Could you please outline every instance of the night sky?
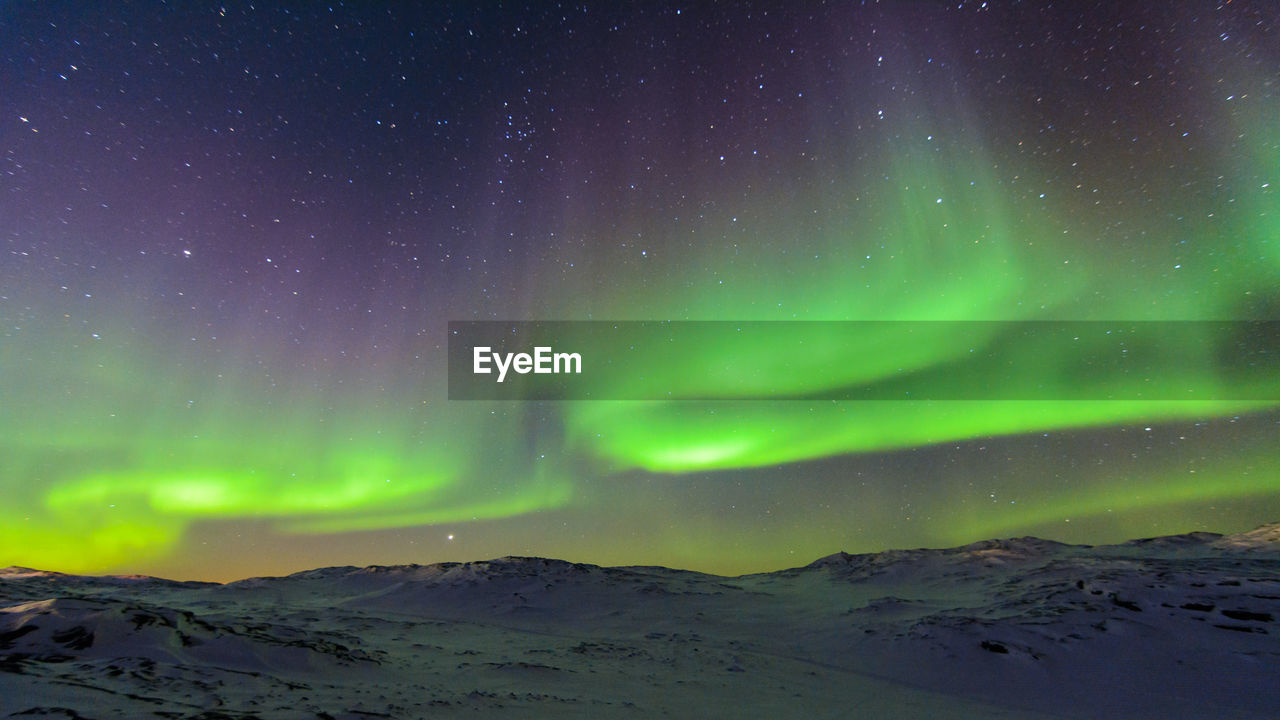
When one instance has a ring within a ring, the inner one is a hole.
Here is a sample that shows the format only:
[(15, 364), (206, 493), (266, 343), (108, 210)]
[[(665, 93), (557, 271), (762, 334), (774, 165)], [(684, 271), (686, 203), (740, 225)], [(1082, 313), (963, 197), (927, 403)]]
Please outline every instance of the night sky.
[[(1143, 2), (780, 3), (774, 6), (432, 4), (388, 9), (382, 4), (4, 3), (0, 25), (0, 563), (76, 572), (142, 572), (182, 578), (227, 579), (328, 565), (427, 562), (529, 554), (605, 564), (657, 564), (723, 573), (777, 570), (835, 552), (954, 544), (1021, 534), (1092, 543), (1191, 530), (1238, 531), (1280, 518), (1280, 413), (1275, 402), (1067, 401), (843, 402), (824, 401), (460, 402), (445, 393), (448, 320), (1201, 320), (1280, 319), (1280, 15), (1274, 2)], [(943, 368), (958, 348), (943, 338), (841, 366)], [(816, 368), (790, 381), (818, 393), (846, 376)]]

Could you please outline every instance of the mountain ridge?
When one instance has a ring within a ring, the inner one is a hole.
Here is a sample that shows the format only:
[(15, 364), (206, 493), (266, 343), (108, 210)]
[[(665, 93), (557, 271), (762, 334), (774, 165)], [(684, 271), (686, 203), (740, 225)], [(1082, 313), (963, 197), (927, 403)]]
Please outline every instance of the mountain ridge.
[(1033, 556), (1035, 551), (1113, 551), (1139, 547), (1206, 548), (1226, 552), (1280, 552), (1280, 522), (1276, 520), (1239, 533), (1220, 533), (1201, 531), (1137, 538), (1117, 543), (1092, 545), (1067, 543), (1031, 536), (987, 539), (950, 547), (896, 548), (864, 553), (837, 552), (820, 557), (805, 565), (739, 575), (724, 575), (658, 565), (624, 565), (612, 566), (535, 556), (507, 555), (489, 559), (384, 565), (355, 565), (325, 566), (279, 575), (254, 576), (223, 582), (196, 580), (178, 580), (143, 574), (75, 574), (16, 565), (0, 568), (0, 579), (25, 578), (93, 579), (102, 581), (135, 582), (158, 581), (168, 583), (224, 586), (264, 581), (291, 579), (318, 579), (351, 575), (417, 571), (445, 571), (459, 569), (489, 568), (501, 571), (528, 570), (539, 565), (544, 569), (583, 571), (587, 569), (657, 572), (686, 573), (707, 577), (729, 579), (755, 577), (866, 560), (897, 560), (1000, 551)]

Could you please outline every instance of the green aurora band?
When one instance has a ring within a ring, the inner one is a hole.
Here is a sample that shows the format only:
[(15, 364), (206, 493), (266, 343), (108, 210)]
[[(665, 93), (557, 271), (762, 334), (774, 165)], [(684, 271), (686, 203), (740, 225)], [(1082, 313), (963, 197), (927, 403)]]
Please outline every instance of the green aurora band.
[[(954, 154), (923, 143), (904, 143), (897, 134), (887, 138), (881, 182), (873, 191), (850, 189), (844, 196), (797, 205), (818, 208), (832, 228), (795, 243), (813, 257), (783, 258), (734, 274), (734, 286), (712, 299), (682, 291), (696, 283), (676, 277), (659, 307), (627, 297), (653, 317), (750, 320), (1185, 320), (1261, 318), (1280, 289), (1274, 267), (1278, 197), (1264, 178), (1274, 176), (1277, 142), (1259, 142), (1263, 168), (1242, 182), (1245, 201), (1194, 240), (1215, 247), (1239, 247), (1196, 269), (1160, 268), (1141, 275), (1115, 272), (1115, 253), (1068, 251), (1057, 238), (1089, 229), (1066, 223), (1021, 218), (1016, 206), (1045, 199), (1012, 201), (988, 168), (1000, 165), (975, 146)], [(611, 469), (635, 468), (668, 473), (766, 466), (854, 452), (872, 452), (984, 437), (1083, 427), (1215, 417), (1263, 410), (1273, 402), (1146, 401), (832, 402), (734, 402), (572, 403), (565, 414), (573, 448), (608, 459)], [(858, 382), (885, 380), (901, 370), (936, 373), (936, 383), (947, 384), (950, 364), (1000, 338), (972, 336), (963, 326), (942, 327), (931, 337), (867, 337), (869, 353), (839, 358), (814, 350), (822, 365), (761, 381), (801, 396)], [(1038, 368), (1029, 381), (1069, 389), (1082, 378), (1062, 376), (1057, 363), (1070, 350), (1059, 345), (1015, 345), (1022, 367)], [(1217, 337), (1199, 342), (1162, 350), (1193, 357), (1194, 377), (1167, 377), (1207, 388), (1221, 387)], [(767, 343), (733, 347), (710, 342), (688, 362), (707, 366), (750, 355), (757, 367), (772, 349)], [(680, 364), (651, 359), (656, 385), (676, 387), (676, 394), (717, 395), (717, 388), (681, 386)], [(1098, 388), (1149, 383), (1152, 378), (1118, 374), (1082, 379)], [(1274, 122), (1255, 124), (1249, 138), (1274, 138)], [(724, 317), (724, 307), (748, 309), (737, 317)], [(804, 362), (778, 354), (778, 367)], [(722, 395), (743, 390), (736, 377)], [(781, 283), (777, 278), (809, 278), (807, 282)], [(812, 267), (811, 272), (785, 266), (791, 262)]]

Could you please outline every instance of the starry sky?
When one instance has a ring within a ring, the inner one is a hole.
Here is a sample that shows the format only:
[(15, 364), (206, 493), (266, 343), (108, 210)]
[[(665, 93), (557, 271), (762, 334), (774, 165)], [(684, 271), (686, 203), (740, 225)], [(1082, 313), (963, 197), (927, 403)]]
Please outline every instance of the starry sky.
[[(131, 572), (220, 580), (339, 564), (385, 564), (535, 555), (606, 564), (657, 564), (730, 574), (798, 566), (830, 552), (947, 545), (1021, 534), (1092, 543), (1191, 530), (1238, 531), (1280, 518), (1280, 408), (1274, 393), (1208, 401), (1109, 400), (830, 401), (810, 397), (851, 381), (877, 383), (891, 370), (943, 374), (964, 350), (1010, 339), (936, 334), (803, 369), (786, 399), (554, 402), (449, 400), (446, 384), (447, 322), (480, 320), (947, 321), (1188, 321), (1280, 319), (1280, 20), (1271, 2), (959, 2), (943, 3), (598, 4), (4, 3), (0, 25), (0, 562), (73, 572)], [(1183, 344), (1183, 364), (1208, 378), (1233, 361), (1217, 337)], [(1122, 387), (1161, 379), (1120, 373), (1072, 382)], [(1030, 347), (1051, 384), (1056, 353)], [(689, 357), (656, 360), (673, 379)], [(759, 344), (704, 353), (767, 354)]]

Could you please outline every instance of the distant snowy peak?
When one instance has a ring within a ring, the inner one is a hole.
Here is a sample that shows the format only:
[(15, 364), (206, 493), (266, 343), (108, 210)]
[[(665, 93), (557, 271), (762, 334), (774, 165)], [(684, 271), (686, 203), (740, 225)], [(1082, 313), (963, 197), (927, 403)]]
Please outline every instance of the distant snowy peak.
[(864, 554), (850, 554), (842, 552), (821, 558), (809, 564), (806, 568), (839, 568), (855, 566), (872, 567), (881, 567), (903, 563), (908, 564), (924, 562), (1000, 562), (1048, 558), (1068, 550), (1086, 548), (1033, 537), (1022, 537), (1005, 539), (990, 539), (952, 548), (895, 550)]
[(1165, 548), (1175, 548), (1205, 546), (1222, 537), (1222, 534), (1198, 531), (1188, 533), (1148, 538), (1133, 539), (1121, 544), (1122, 547)]
[(1047, 556), (1072, 548), (1087, 547), (1067, 544), (1055, 541), (1028, 536), (1004, 539), (993, 539), (981, 541), (945, 551), (952, 553), (990, 553), (994, 552), (1025, 556)]
[(1280, 521), (1263, 525), (1253, 530), (1237, 534), (1224, 536), (1215, 540), (1212, 544), (1221, 549), (1280, 553)]
[(1191, 550), (1199, 549), (1211, 552), (1245, 552), (1280, 553), (1280, 522), (1266, 524), (1249, 531), (1229, 535), (1207, 532), (1194, 532), (1176, 535), (1132, 540), (1115, 547), (1176, 550), (1182, 549)]
[(951, 563), (975, 561), (1005, 563), (1095, 553), (1109, 554), (1140, 549), (1146, 552), (1156, 551), (1162, 555), (1189, 552), (1247, 552), (1280, 553), (1280, 522), (1265, 524), (1251, 531), (1230, 535), (1207, 532), (1196, 532), (1131, 540), (1117, 545), (1092, 546), (1067, 544), (1033, 537), (985, 540), (958, 547), (932, 549), (890, 550), (876, 553), (852, 554), (841, 552), (820, 558), (801, 569), (835, 568), (844, 569), (859, 568), (876, 569), (901, 564), (910, 565), (924, 563)]
[(445, 574), (514, 577), (582, 576), (605, 572), (600, 566), (552, 559), (520, 556), (505, 556), (494, 560), (459, 563), (443, 563), (436, 566)]
[(8, 566), (10, 567), (0, 568), (0, 578), (11, 579), (50, 578), (67, 578), (68, 576), (62, 573), (50, 571), (45, 571), (19, 566)]
[(224, 593), (268, 593), (283, 599), (293, 598), (301, 602), (308, 596), (342, 598), (344, 602), (365, 603), (370, 602), (391, 603), (393, 598), (412, 597), (416, 603), (430, 596), (441, 600), (463, 598), (468, 592), (501, 588), (526, 597), (536, 589), (543, 591), (553, 587), (577, 587), (586, 584), (606, 585), (621, 579), (631, 582), (652, 581), (654, 574), (630, 569), (610, 568), (551, 559), (509, 556), (490, 560), (466, 562), (446, 562), (427, 565), (407, 565), (321, 568), (281, 577), (260, 577), (229, 583), (219, 589)]
[(122, 575), (82, 575), (40, 570), (19, 566), (0, 568), (0, 581), (33, 580), (42, 580), (55, 581), (59, 583), (92, 586), (117, 585), (160, 585), (191, 588), (218, 585), (218, 583), (195, 581), (179, 581), (145, 575), (130, 574)]
[(443, 562), (426, 565), (413, 564), (399, 565), (341, 566), (321, 568), (294, 573), (283, 577), (257, 577), (234, 582), (227, 585), (244, 587), (257, 586), (287, 580), (311, 580), (360, 582), (376, 580), (397, 582), (414, 581), (448, 581), (452, 579), (470, 579), (482, 577), (516, 577), (560, 575), (581, 575), (605, 571), (599, 566), (537, 557), (505, 556), (497, 559), (465, 562)]

